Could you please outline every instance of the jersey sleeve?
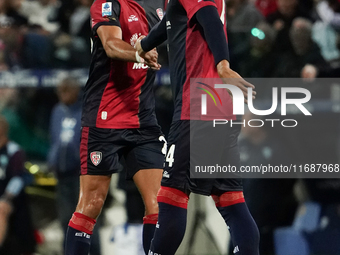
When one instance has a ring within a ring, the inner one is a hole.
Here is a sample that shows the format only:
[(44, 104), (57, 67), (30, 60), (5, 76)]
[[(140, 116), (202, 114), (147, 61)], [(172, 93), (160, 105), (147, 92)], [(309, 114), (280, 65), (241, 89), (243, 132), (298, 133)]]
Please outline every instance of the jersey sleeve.
[(119, 18), (120, 12), (120, 3), (116, 0), (107, 0), (102, 1), (96, 0), (91, 7), (91, 24), (93, 32), (95, 33), (99, 26), (104, 25), (120, 26)]
[(198, 10), (206, 6), (207, 6), (211, 5), (216, 7), (217, 9), (216, 3), (213, 1), (215, 0), (179, 0), (179, 1), (185, 10), (186, 10), (188, 19), (190, 20)]

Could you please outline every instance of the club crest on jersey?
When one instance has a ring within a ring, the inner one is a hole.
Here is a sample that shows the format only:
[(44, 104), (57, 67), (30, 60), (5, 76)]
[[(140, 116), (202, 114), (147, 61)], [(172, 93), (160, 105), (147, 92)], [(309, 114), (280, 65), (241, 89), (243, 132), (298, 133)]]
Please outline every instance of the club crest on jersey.
[(163, 9), (162, 8), (158, 8), (157, 10), (156, 8), (156, 12), (160, 20), (162, 20), (164, 16)]
[(105, 2), (107, 3), (103, 3), (102, 6), (102, 17), (109, 16), (113, 15), (112, 14), (112, 3), (110, 2)]
[(98, 166), (100, 163), (102, 159), (102, 153), (98, 151), (93, 151), (95, 152), (91, 152), (90, 155), (91, 162), (96, 166)]
[(132, 35), (130, 39), (130, 43), (132, 47), (134, 47), (137, 41), (137, 40), (141, 35), (141, 33), (136, 33)]

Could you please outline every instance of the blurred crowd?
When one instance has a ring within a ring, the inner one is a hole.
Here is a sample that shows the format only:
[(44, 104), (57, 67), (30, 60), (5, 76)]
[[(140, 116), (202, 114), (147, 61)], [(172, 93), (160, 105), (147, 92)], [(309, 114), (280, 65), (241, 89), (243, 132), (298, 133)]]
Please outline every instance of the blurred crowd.
[[(335, 76), (339, 70), (340, 62), (339, 38), (340, 24), (340, 0), (227, 0), (228, 33), (232, 67), (245, 77), (303, 77), (307, 78)], [(0, 70), (14, 70), (22, 68), (63, 68), (88, 67), (90, 58), (90, 36), (91, 32), (90, 23), (90, 7), (93, 0), (0, 0)], [(161, 55), (167, 53), (161, 49)]]
[[(336, 77), (340, 75), (340, 0), (225, 0), (227, 5), (228, 35), (232, 68), (247, 78), (299, 78)], [(61, 69), (88, 68), (91, 56), (90, 25), (90, 6), (94, 0), (0, 0), (0, 71), (13, 71), (29, 69)], [(50, 170), (54, 170), (59, 181), (58, 196), (62, 197), (62, 186), (72, 188), (68, 183), (69, 177), (76, 177), (74, 166), (61, 169), (60, 164), (64, 162), (73, 163), (72, 153), (62, 154), (61, 151), (76, 150), (72, 147), (79, 139), (74, 130), (78, 130), (81, 92), (78, 87), (74, 88), (72, 77), (61, 82), (58, 88), (32, 88), (23, 86), (18, 88), (0, 88), (0, 112), (7, 120), (10, 127), (8, 133), (10, 139), (16, 142), (26, 151), (29, 160), (48, 161)], [(323, 230), (340, 225), (340, 182), (336, 180), (311, 180), (304, 183), (308, 194), (302, 199), (297, 199), (294, 190), (297, 180), (245, 180), (245, 194), (251, 210), (259, 226), (262, 237), (261, 250), (263, 254), (274, 254), (274, 232), (277, 227), (292, 225), (298, 204), (310, 200), (322, 205), (322, 213), (315, 218), (328, 216), (329, 222)], [(314, 158), (321, 159), (327, 154), (332, 164), (334, 159), (340, 159), (334, 136), (338, 136), (338, 118), (333, 112), (320, 115), (314, 114), (312, 124), (305, 119), (299, 123), (299, 127), (286, 133), (281, 129), (266, 130), (257, 128), (243, 129), (240, 143), (241, 161), (242, 165), (258, 165), (263, 162), (275, 165), (287, 161), (295, 163), (308, 162)], [(170, 126), (172, 107), (171, 91), (168, 86), (159, 86), (155, 88), (156, 98), (156, 109), (160, 125), (166, 135)], [(135, 218), (141, 218), (135, 209), (137, 191), (124, 187), (131, 201), (127, 200), (128, 222), (135, 224)], [(159, 50), (162, 66), (167, 68), (165, 47)], [(71, 93), (71, 103), (63, 102), (62, 95)], [(324, 153), (317, 158), (311, 151), (318, 155), (324, 143)], [(320, 131), (320, 126), (329, 128), (327, 132)], [(48, 129), (54, 124), (61, 130)], [(316, 119), (321, 120), (318, 126)], [(61, 140), (53, 139), (53, 135)], [(60, 118), (69, 120), (63, 122)]]
[(59, 68), (88, 67), (90, 56), (90, 35), (91, 31), (90, 24), (90, 7), (93, 0), (75, 0), (71, 1), (65, 0), (0, 0), (0, 70), (14, 70), (24, 68)]
[(339, 34), (340, 30), (340, 1), (336, 0), (317, 1), (311, 0), (227, 0), (228, 24), (228, 32), (232, 67), (244, 76), (260, 78), (275, 77), (301, 77), (308, 78), (336, 76), (339, 70), (340, 46)]

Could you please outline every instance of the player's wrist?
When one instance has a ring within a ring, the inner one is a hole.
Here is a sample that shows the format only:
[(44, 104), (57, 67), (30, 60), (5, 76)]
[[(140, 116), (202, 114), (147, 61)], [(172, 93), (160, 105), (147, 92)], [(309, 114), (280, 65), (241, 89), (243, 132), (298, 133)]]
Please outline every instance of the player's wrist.
[(230, 65), (228, 61), (229, 60), (224, 59), (220, 61), (217, 65), (217, 69), (228, 69), (232, 70), (230, 69)]
[(144, 59), (141, 57), (140, 56), (138, 52), (139, 51), (135, 51), (135, 56), (137, 64), (138, 63), (144, 63)]

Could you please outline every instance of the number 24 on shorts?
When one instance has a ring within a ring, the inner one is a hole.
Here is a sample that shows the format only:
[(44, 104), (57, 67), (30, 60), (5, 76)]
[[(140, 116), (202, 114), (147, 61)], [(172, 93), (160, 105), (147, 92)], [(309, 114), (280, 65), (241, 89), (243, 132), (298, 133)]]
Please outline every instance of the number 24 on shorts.
[(175, 144), (172, 144), (169, 149), (167, 153), (165, 161), (168, 162), (170, 168), (171, 166), (172, 168), (174, 161), (174, 156), (175, 148)]

